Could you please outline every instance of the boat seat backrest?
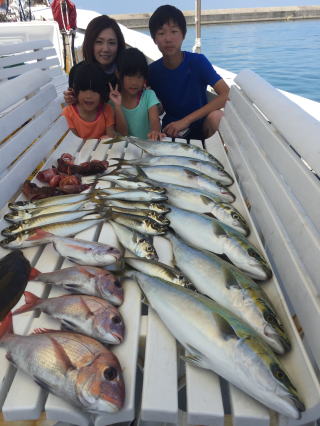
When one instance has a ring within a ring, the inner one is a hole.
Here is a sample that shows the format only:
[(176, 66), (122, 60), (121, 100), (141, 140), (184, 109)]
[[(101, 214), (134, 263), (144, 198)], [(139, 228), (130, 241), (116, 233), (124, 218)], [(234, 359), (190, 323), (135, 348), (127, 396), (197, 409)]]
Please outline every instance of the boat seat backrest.
[(58, 94), (62, 94), (63, 90), (67, 89), (68, 79), (67, 74), (62, 70), (56, 50), (52, 42), (48, 40), (33, 40), (24, 42), (0, 45), (0, 83), (9, 79), (14, 78), (28, 71), (39, 69), (42, 70), (47, 70), (48, 74), (51, 78), (53, 83), (57, 90)]
[(243, 70), (236, 78), (230, 92), (230, 99), (227, 103), (224, 117), (220, 126), (220, 134), (227, 149), (242, 188), (249, 204), (251, 214), (258, 229), (288, 302), (301, 325), (307, 343), (319, 367), (320, 356), (320, 341), (317, 337), (320, 324), (320, 307), (319, 303), (320, 285), (320, 179), (320, 147), (319, 143), (320, 123), (264, 80), (250, 70)]
[(52, 150), (56, 144), (63, 136), (67, 132), (68, 128), (65, 118), (61, 116), (61, 105), (57, 97), (56, 89), (50, 81), (50, 76), (47, 71), (36, 69), (25, 73), (14, 79), (5, 82), (1, 84), (2, 95), (0, 99), (0, 185), (1, 189), (0, 196), (0, 209), (20, 189), (23, 182), (33, 171), (36, 167)]

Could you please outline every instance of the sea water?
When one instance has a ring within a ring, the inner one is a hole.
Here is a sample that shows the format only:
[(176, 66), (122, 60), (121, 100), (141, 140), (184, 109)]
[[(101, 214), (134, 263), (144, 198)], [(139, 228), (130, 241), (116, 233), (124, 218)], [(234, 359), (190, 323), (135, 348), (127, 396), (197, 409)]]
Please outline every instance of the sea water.
[[(205, 54), (212, 64), (236, 73), (246, 68), (253, 70), (275, 87), (297, 94), (316, 101), (320, 102), (320, 20), (298, 20), (294, 21), (260, 22), (246, 23), (201, 25), (201, 53)], [(189, 26), (185, 40), (182, 49), (191, 51), (195, 43), (195, 26)], [(149, 34), (147, 30), (142, 31)]]

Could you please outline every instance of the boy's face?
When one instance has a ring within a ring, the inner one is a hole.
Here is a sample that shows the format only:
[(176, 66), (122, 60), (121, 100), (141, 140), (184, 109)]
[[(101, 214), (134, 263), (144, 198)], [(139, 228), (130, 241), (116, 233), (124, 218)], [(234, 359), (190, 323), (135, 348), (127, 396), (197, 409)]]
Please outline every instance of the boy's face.
[(154, 41), (163, 55), (168, 57), (173, 56), (181, 51), (181, 46), (184, 39), (183, 34), (180, 28), (176, 23), (170, 21), (165, 24), (156, 32)]
[(145, 82), (145, 78), (140, 74), (136, 74), (132, 76), (124, 76), (123, 79), (123, 90), (132, 95), (136, 95), (137, 94), (144, 88)]
[(82, 109), (88, 112), (90, 112), (94, 111), (98, 108), (101, 101), (101, 97), (100, 94), (94, 91), (90, 90), (80, 90), (78, 94), (77, 101), (77, 102)]

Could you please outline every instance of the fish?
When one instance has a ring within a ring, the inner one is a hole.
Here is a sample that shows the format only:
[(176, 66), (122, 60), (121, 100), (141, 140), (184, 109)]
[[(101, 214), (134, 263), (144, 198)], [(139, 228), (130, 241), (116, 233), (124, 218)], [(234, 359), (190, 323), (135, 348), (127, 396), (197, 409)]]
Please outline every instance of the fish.
[(25, 289), (29, 279), (29, 275), (31, 271), (31, 265), (20, 250), (13, 250), (1, 259), (0, 260), (0, 320), (1, 322), (13, 307), (14, 307), (21, 297)]
[(44, 215), (61, 212), (66, 211), (72, 211), (80, 209), (87, 203), (87, 199), (85, 199), (80, 201), (72, 203), (59, 204), (55, 205), (36, 208), (21, 210), (13, 210), (5, 215), (4, 214), (4, 219), (10, 222), (16, 223), (33, 218)]
[(90, 210), (80, 210), (64, 212), (60, 212), (48, 214), (46, 214), (29, 219), (26, 219), (18, 223), (16, 223), (2, 230), (1, 233), (4, 236), (8, 236), (16, 234), (34, 228), (38, 228), (47, 225), (63, 222), (72, 221), (76, 219), (80, 219), (86, 216), (90, 215), (90, 219), (101, 219), (101, 214), (97, 213), (97, 209), (92, 209)]
[(109, 199), (105, 201), (106, 205), (113, 207), (117, 207), (127, 209), (146, 209), (157, 212), (163, 214), (167, 213), (171, 209), (169, 207), (162, 203), (158, 202), (143, 202), (135, 201), (115, 200), (111, 200)]
[[(160, 185), (166, 189), (166, 195), (168, 198), (167, 205), (168, 209), (172, 205), (183, 209), (199, 213), (203, 213), (211, 215), (220, 221), (228, 225), (244, 235), (244, 236), (248, 236), (250, 232), (249, 226), (244, 218), (238, 210), (231, 204), (223, 202), (218, 197), (208, 193), (206, 191), (174, 184), (159, 182)], [(151, 182), (155, 182), (152, 179)]]
[(104, 182), (109, 182), (114, 183), (118, 186), (125, 189), (134, 189), (147, 188), (151, 186), (146, 183), (139, 180), (137, 180), (133, 175), (129, 180), (127, 175), (123, 175), (119, 174), (120, 175), (108, 173), (110, 174), (100, 176), (98, 179), (91, 179), (92, 184), (94, 182), (99, 184), (100, 185)]
[(168, 200), (165, 194), (153, 191), (153, 188), (144, 189), (136, 190), (132, 190), (120, 188), (109, 188), (107, 189), (100, 189), (98, 194), (98, 196), (104, 200), (118, 200), (133, 201), (152, 202), (156, 202)]
[(38, 270), (34, 270), (32, 279), (35, 281), (40, 281), (47, 284), (51, 284), (62, 287), (67, 290), (76, 293), (95, 296), (106, 300), (117, 306), (121, 305), (123, 303), (124, 293), (119, 279), (108, 270), (92, 266), (83, 266), (78, 265), (46, 273), (42, 273)]
[(142, 217), (147, 217), (156, 222), (162, 225), (169, 225), (170, 221), (166, 218), (165, 214), (159, 213), (152, 210), (144, 209), (129, 209), (118, 207), (112, 207), (112, 212), (119, 213), (134, 215)]
[[(192, 168), (172, 165), (160, 166), (143, 166), (139, 167), (135, 166), (132, 170), (136, 169), (138, 174), (143, 174), (154, 181), (181, 185), (205, 191), (217, 197), (224, 202), (234, 202), (235, 196), (230, 190), (219, 182), (208, 176)], [(131, 167), (129, 171), (131, 174)]]
[(205, 296), (159, 278), (151, 277), (138, 271), (132, 271), (132, 275), (144, 293), (151, 307), (155, 310), (170, 332), (187, 351), (183, 359), (194, 366), (213, 371), (252, 397), (271, 409), (290, 418), (299, 419), (305, 407), (294, 385), (277, 357), (268, 345), (257, 335), (253, 329), (232, 313), (214, 301)]
[(167, 225), (163, 225), (153, 220), (148, 217), (122, 213), (112, 212), (112, 221), (122, 225), (126, 226), (144, 234), (151, 235), (164, 235), (167, 231)]
[(105, 221), (110, 216), (109, 212), (92, 219), (86, 219), (61, 222), (42, 226), (42, 227), (31, 228), (27, 230), (11, 235), (0, 241), (0, 246), (6, 248), (25, 248), (45, 244), (51, 241), (49, 236), (54, 235), (58, 237), (65, 237), (72, 236), (86, 229)]
[(117, 308), (105, 300), (94, 296), (84, 295), (66, 295), (50, 298), (42, 299), (30, 292), (25, 291), (24, 294), (26, 303), (14, 311), (12, 315), (16, 315), (37, 309), (60, 321), (64, 329), (65, 329), (90, 336), (105, 344), (118, 344), (122, 342), (124, 338), (124, 323), (120, 313)]
[(125, 139), (129, 142), (137, 146), (149, 154), (157, 156), (169, 155), (178, 156), (189, 157), (205, 161), (208, 161), (219, 167), (223, 168), (222, 163), (215, 157), (211, 154), (204, 150), (200, 148), (190, 144), (178, 142), (161, 141), (161, 143), (144, 140), (130, 136)]
[(281, 355), (289, 351), (291, 347), (289, 338), (285, 331), (282, 323), (270, 301), (262, 288), (246, 275), (228, 262), (224, 261), (220, 257), (206, 251), (202, 251), (190, 246), (172, 233), (168, 233), (166, 236), (172, 244), (175, 265), (188, 277), (199, 292), (208, 296), (213, 299), (218, 303), (232, 312), (252, 327), (263, 340), (277, 353)]
[(24, 210), (28, 209), (37, 208), (55, 205), (70, 203), (86, 200), (90, 197), (90, 193), (82, 193), (78, 194), (71, 194), (55, 196), (44, 198), (38, 200), (30, 201), (19, 201), (8, 204), (9, 209), (14, 210)]
[(139, 271), (154, 277), (158, 277), (178, 285), (189, 288), (189, 287), (193, 286), (189, 279), (177, 268), (173, 268), (163, 263), (157, 261), (140, 258), (128, 257), (124, 258), (125, 263), (129, 265), (133, 268)]
[[(145, 166), (172, 165), (186, 167), (194, 169), (222, 183), (223, 185), (228, 186), (233, 184), (234, 180), (224, 169), (223, 167), (213, 165), (211, 161), (205, 161), (193, 158), (173, 155), (154, 156), (150, 155), (146, 155), (141, 158), (127, 160), (119, 158), (113, 158), (111, 159), (117, 161), (119, 166), (126, 165), (136, 165), (140, 167)], [(121, 184), (119, 180), (119, 185)]]
[(112, 226), (117, 237), (121, 245), (137, 256), (140, 257), (152, 260), (158, 260), (158, 256), (151, 239), (149, 235), (144, 235), (137, 231), (115, 222), (111, 221)]
[(206, 250), (218, 254), (224, 254), (236, 266), (252, 278), (258, 280), (266, 280), (272, 278), (272, 271), (268, 263), (264, 257), (253, 244), (240, 233), (217, 220), (206, 215), (196, 213), (175, 207), (171, 206), (171, 211), (166, 214), (170, 222), (170, 226), (185, 242), (202, 250)]
[(125, 398), (125, 385), (120, 364), (116, 356), (101, 343), (91, 337), (76, 333), (61, 331), (42, 332), (39, 329), (37, 333), (26, 336), (11, 334), (7, 334), (0, 339), (0, 346), (7, 350), (6, 356), (11, 363), (29, 376), (39, 385), (51, 393), (68, 401), (75, 406), (88, 413), (97, 414), (106, 413), (116, 413), (123, 407)]
[(51, 235), (50, 240), (53, 244), (53, 246), (58, 253), (72, 262), (74, 262), (80, 265), (99, 266), (106, 266), (118, 262), (121, 258), (121, 253), (119, 249), (110, 245), (98, 242), (88, 241), (80, 239), (61, 237), (55, 235)]

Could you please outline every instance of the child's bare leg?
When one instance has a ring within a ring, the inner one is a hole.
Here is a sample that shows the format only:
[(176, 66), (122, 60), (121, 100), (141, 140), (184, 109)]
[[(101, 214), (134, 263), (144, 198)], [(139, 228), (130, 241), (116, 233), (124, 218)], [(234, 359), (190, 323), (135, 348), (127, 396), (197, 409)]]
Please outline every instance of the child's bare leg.
[(223, 115), (223, 111), (221, 110), (215, 110), (217, 111), (213, 111), (209, 114), (208, 115), (204, 121), (203, 126), (203, 133), (206, 139), (213, 135), (218, 129), (220, 121)]

